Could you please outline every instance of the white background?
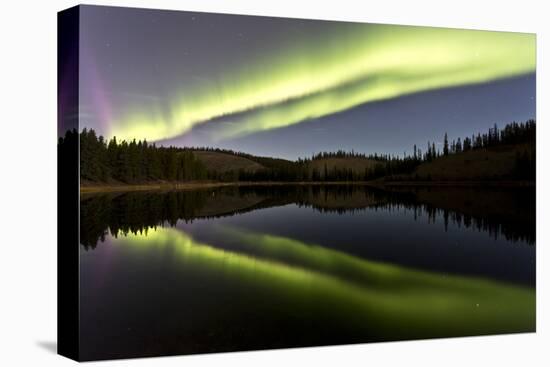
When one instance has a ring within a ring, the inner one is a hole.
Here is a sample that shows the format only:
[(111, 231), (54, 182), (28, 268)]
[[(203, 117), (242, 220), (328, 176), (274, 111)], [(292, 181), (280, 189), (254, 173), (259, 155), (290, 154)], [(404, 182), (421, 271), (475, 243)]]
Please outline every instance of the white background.
[[(71, 1), (12, 1), (2, 1), (0, 16), (0, 87), (2, 91), (0, 109), (0, 207), (2, 231), (0, 238), (0, 366), (63, 366), (75, 363), (54, 353), (56, 338), (56, 17), (56, 11), (78, 4)], [(376, 365), (451, 366), (537, 366), (550, 364), (549, 346), (548, 257), (548, 221), (546, 217), (548, 173), (544, 168), (549, 150), (541, 143), (549, 138), (547, 125), (549, 94), (549, 10), (545, 9), (545, 1), (474, 1), (464, 0), (446, 1), (402, 0), (355, 1), (339, 0), (329, 2), (294, 0), (230, 0), (223, 1), (207, 0), (151, 1), (113, 1), (89, 2), (98, 4), (325, 19), (531, 32), (538, 33), (537, 101), (538, 141), (537, 246), (537, 333), (516, 335), (370, 344), (350, 346), (237, 353), (101, 362), (102, 366), (176, 366), (237, 366)]]

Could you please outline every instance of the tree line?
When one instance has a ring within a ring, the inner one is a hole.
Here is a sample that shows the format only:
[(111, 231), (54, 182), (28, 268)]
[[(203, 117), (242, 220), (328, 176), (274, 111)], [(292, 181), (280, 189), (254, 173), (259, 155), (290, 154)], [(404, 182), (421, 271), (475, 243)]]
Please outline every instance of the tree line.
[[(535, 198), (534, 190), (520, 190), (509, 193), (515, 198), (507, 204), (508, 216), (472, 212), (466, 213), (460, 210), (440, 208), (428, 203), (419, 201), (417, 193), (411, 192), (393, 192), (360, 185), (269, 185), (265, 186), (242, 186), (224, 187), (208, 190), (170, 191), (139, 191), (120, 194), (105, 194), (82, 198), (80, 202), (80, 243), (87, 249), (93, 249), (109, 234), (115, 237), (130, 233), (147, 235), (147, 231), (157, 227), (176, 226), (179, 221), (191, 222), (197, 218), (216, 218), (229, 216), (262, 208), (275, 207), (295, 203), (299, 206), (311, 208), (317, 211), (344, 214), (369, 209), (392, 211), (407, 209), (413, 211), (415, 220), (424, 216), (432, 223), (444, 224), (446, 231), (449, 223), (489, 233), (496, 238), (499, 234), (514, 242), (522, 241), (531, 244), (535, 243), (535, 220), (530, 216)], [(213, 208), (219, 200), (236, 203), (242, 197), (256, 197), (260, 199), (257, 204), (247, 207), (226, 208), (218, 213)], [(475, 193), (474, 197), (486, 196), (482, 191)], [(348, 205), (334, 206), (334, 202), (344, 202)], [(435, 218), (444, 219), (442, 223)]]
[[(167, 181), (209, 180), (220, 181), (287, 181), (291, 182), (304, 181), (364, 181), (390, 176), (411, 175), (419, 165), (442, 157), (480, 149), (487, 149), (504, 145), (531, 144), (531, 150), (516, 153), (513, 177), (520, 179), (535, 179), (535, 150), (536, 126), (534, 119), (522, 123), (512, 122), (499, 129), (496, 124), (486, 132), (449, 141), (447, 132), (443, 138), (442, 148), (436, 147), (435, 142), (428, 142), (425, 150), (414, 145), (412, 153), (400, 155), (381, 154), (377, 153), (368, 154), (351, 151), (321, 152), (306, 158), (300, 158), (295, 161), (269, 157), (261, 157), (226, 149), (206, 147), (164, 147), (149, 143), (145, 140), (119, 141), (114, 137), (108, 141), (102, 136), (98, 136), (93, 129), (84, 129), (79, 133), (75, 130), (70, 131), (63, 137), (59, 139), (60, 153), (64, 145), (74, 144), (74, 139), (80, 139), (80, 173), (82, 181), (103, 182), (117, 181), (127, 183), (137, 183), (162, 180)], [(193, 153), (195, 151), (210, 151), (242, 157), (256, 162), (265, 168), (252, 171), (243, 169), (220, 172), (208, 169)], [(373, 161), (363, 172), (335, 165), (329, 167), (326, 163), (320, 167), (316, 162), (332, 158), (355, 158)]]
[(154, 144), (149, 144), (146, 140), (140, 141), (133, 140), (129, 142), (124, 140), (119, 143), (115, 136), (107, 142), (103, 136), (97, 136), (94, 130), (85, 128), (78, 134), (74, 131), (69, 131), (64, 137), (59, 139), (59, 145), (71, 144), (71, 139), (80, 139), (80, 173), (81, 179), (96, 182), (109, 182), (114, 180), (126, 183), (137, 183), (155, 180), (180, 181), (207, 179), (206, 167), (189, 151), (173, 147), (158, 147)]
[[(412, 154), (395, 155), (374, 153), (369, 154), (339, 150), (335, 152), (320, 152), (308, 158), (301, 158), (294, 162), (267, 158), (260, 158), (245, 154), (236, 154), (257, 162), (265, 166), (265, 170), (247, 171), (241, 170), (211, 177), (219, 180), (264, 181), (366, 181), (384, 177), (400, 175), (411, 175), (420, 164), (430, 162), (440, 157), (463, 153), (474, 150), (487, 149), (501, 146), (519, 144), (532, 144), (531, 151), (527, 150), (522, 153), (516, 153), (514, 168), (510, 178), (523, 179), (534, 179), (536, 165), (534, 147), (536, 139), (536, 124), (534, 119), (522, 123), (512, 122), (499, 129), (496, 124), (485, 133), (474, 134), (470, 137), (459, 138), (449, 142), (448, 134), (444, 133), (442, 149), (436, 148), (435, 142), (428, 141), (425, 151), (414, 144)], [(331, 158), (357, 158), (370, 160), (375, 163), (361, 173), (348, 168), (338, 167), (328, 168), (327, 163), (320, 169), (314, 166), (313, 161), (330, 159)], [(221, 149), (212, 150), (230, 154), (235, 152)], [(204, 148), (192, 148), (203, 150)]]

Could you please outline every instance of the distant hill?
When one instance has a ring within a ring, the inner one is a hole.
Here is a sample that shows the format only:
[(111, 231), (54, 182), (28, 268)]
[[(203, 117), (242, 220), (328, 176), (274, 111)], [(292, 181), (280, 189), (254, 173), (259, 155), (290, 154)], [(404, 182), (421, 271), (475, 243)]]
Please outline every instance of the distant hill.
[[(518, 156), (534, 154), (534, 144), (515, 144), (511, 145), (501, 145), (437, 157), (430, 161), (419, 164), (410, 175), (395, 175), (388, 177), (389, 181), (398, 180), (462, 181), (468, 180), (473, 181), (482, 180), (505, 179), (514, 175), (518, 164)], [(291, 168), (296, 166), (294, 162), (276, 158), (258, 157), (252, 155), (227, 151), (196, 150), (192, 153), (205, 167), (207, 171), (222, 174), (241, 171), (257, 173), (275, 168)], [(385, 165), (384, 161), (377, 160), (362, 156), (327, 156), (323, 157), (316, 157), (308, 162), (304, 169), (311, 176), (315, 170), (320, 180), (324, 180), (325, 170), (329, 176), (329, 180), (333, 180), (335, 171), (342, 173), (353, 172), (355, 180), (364, 176), (366, 171), (373, 171), (375, 167)]]
[(242, 170), (255, 172), (255, 171), (266, 168), (264, 166), (248, 158), (233, 154), (214, 151), (202, 151), (193, 151), (193, 153), (198, 160), (206, 167), (207, 171), (214, 171), (222, 173)]
[(329, 173), (336, 168), (339, 170), (352, 170), (355, 175), (364, 175), (367, 168), (368, 169), (373, 169), (376, 165), (380, 164), (380, 162), (364, 157), (330, 157), (326, 158), (317, 158), (312, 160), (310, 164), (310, 170), (317, 169), (322, 177), (324, 176), (325, 165)]
[(456, 180), (487, 180), (505, 178), (513, 175), (516, 168), (518, 156), (534, 154), (534, 145), (530, 144), (520, 144), (518, 145), (505, 145), (473, 150), (461, 153), (438, 157), (432, 161), (423, 163), (417, 167), (412, 176), (418, 179), (443, 180), (443, 181)]
[[(215, 172), (218, 174), (227, 174), (232, 172), (245, 171), (251, 173), (256, 173), (262, 171), (268, 171), (274, 169), (285, 170), (291, 170), (297, 167), (296, 162), (289, 161), (284, 159), (276, 158), (255, 156), (248, 154), (238, 152), (219, 150), (192, 150), (194, 155), (205, 167), (208, 172)], [(304, 167), (311, 177), (313, 171), (317, 171), (320, 179), (324, 179), (325, 169), (329, 176), (334, 176), (335, 171), (342, 172), (352, 171), (354, 176), (359, 177), (363, 177), (366, 171), (373, 169), (377, 165), (381, 165), (380, 161), (360, 156), (330, 156), (326, 157), (317, 157), (309, 161)]]

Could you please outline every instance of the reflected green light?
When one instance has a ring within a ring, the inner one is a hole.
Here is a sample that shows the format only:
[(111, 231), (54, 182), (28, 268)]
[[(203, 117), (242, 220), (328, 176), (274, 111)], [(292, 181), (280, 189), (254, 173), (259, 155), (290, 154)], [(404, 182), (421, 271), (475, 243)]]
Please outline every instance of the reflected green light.
[(147, 235), (130, 235), (113, 240), (116, 245), (127, 245), (147, 251), (152, 249), (165, 250), (181, 261), (184, 268), (193, 265), (269, 292), (276, 298), (280, 297), (304, 300), (304, 304), (314, 304), (316, 308), (325, 308), (327, 312), (349, 320), (351, 315), (358, 328), (380, 329), (380, 333), (396, 328), (411, 336), (460, 335), (509, 332), (532, 331), (535, 326), (535, 290), (486, 280), (408, 269), (404, 267), (369, 261), (340, 252), (282, 237), (252, 233), (230, 228), (223, 229), (225, 236), (238, 241), (244, 246), (241, 252), (225, 250), (199, 242), (179, 230), (161, 228), (148, 231)]
[[(213, 71), (206, 79), (191, 85), (182, 86), (181, 95), (170, 102), (169, 114), (162, 106), (145, 111), (136, 106), (130, 114), (112, 122), (110, 134), (123, 138), (134, 138), (156, 140), (174, 137), (189, 131), (195, 125), (223, 116), (235, 123), (215, 133), (214, 137), (220, 139), (291, 125), (305, 120), (339, 112), (364, 103), (432, 89), (476, 83), (532, 72), (535, 68), (535, 36), (531, 34), (398, 26), (343, 24), (331, 26), (330, 33), (290, 39), (286, 48), (274, 49), (272, 53), (231, 70)], [(235, 115), (244, 111), (250, 111), (243, 115)]]

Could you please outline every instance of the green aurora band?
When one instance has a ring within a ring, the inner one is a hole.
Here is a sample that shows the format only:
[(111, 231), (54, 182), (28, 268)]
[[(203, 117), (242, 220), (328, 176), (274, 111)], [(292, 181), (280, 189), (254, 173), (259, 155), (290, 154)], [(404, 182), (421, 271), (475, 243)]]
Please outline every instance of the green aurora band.
[(533, 34), (402, 26), (343, 23), (328, 23), (326, 34), (305, 35), (300, 38), (290, 37), (286, 47), (275, 49), (261, 59), (254, 60), (233, 70), (213, 71), (206, 80), (182, 87), (181, 95), (169, 103), (169, 113), (159, 105), (146, 111), (136, 110), (110, 123), (111, 129), (107, 135), (125, 139), (137, 139), (160, 140), (176, 137), (190, 131), (194, 126), (222, 117), (231, 123), (213, 134), (214, 139), (230, 138), (281, 127), (332, 114), (366, 103), (434, 89), (485, 82), (534, 72), (536, 64), (536, 40)]
[(116, 246), (130, 245), (134, 248), (147, 251), (153, 248), (164, 249), (181, 261), (183, 267), (196, 266), (235, 280), (242, 284), (248, 284), (275, 297), (290, 299), (298, 305), (304, 305), (306, 314), (320, 310), (332, 318), (342, 318), (341, 322), (351, 322), (350, 327), (378, 332), (382, 338), (393, 338), (397, 329), (403, 337), (426, 337), (534, 331), (535, 327), (535, 294), (533, 289), (471, 277), (457, 276), (410, 269), (394, 265), (365, 260), (348, 254), (284, 237), (254, 233), (234, 228), (222, 227), (219, 232), (243, 245), (239, 251), (227, 250), (199, 242), (180, 230), (165, 228), (149, 229), (146, 234), (128, 234), (112, 240)]

